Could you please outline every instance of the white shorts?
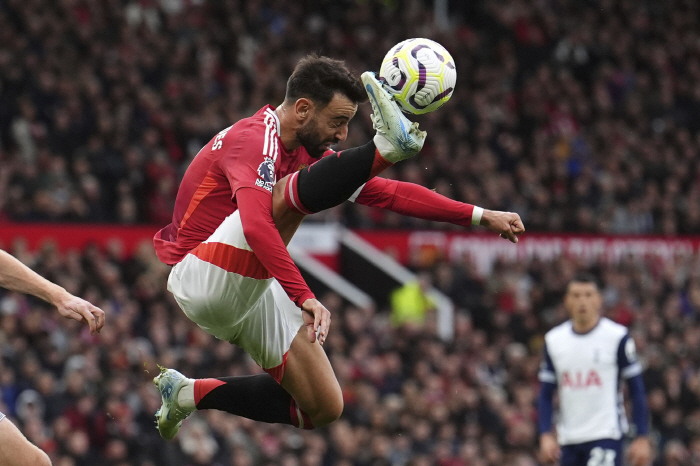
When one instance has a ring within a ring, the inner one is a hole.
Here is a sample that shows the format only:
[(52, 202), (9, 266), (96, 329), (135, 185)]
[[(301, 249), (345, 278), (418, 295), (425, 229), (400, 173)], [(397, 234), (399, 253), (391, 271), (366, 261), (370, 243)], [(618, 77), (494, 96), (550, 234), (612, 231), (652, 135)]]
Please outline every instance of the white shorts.
[(245, 240), (239, 212), (237, 211), (224, 220), (210, 238), (192, 251), (172, 269), (168, 281), (168, 288), (188, 318), (213, 336), (240, 346), (267, 372), (271, 374), (278, 382), (282, 379), (288, 351), (295, 336), (303, 325), (302, 312), (289, 298), (277, 280), (272, 278), (256, 257)]

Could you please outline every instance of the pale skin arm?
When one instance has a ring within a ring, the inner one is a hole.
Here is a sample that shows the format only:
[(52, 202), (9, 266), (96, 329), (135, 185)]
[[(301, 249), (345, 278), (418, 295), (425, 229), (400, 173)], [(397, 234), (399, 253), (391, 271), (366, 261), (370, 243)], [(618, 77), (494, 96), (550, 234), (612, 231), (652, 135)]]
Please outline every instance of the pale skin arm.
[(547, 464), (555, 463), (559, 460), (560, 456), (560, 448), (557, 441), (555, 434), (551, 432), (547, 432), (540, 435), (540, 453), (542, 461)]
[(5, 251), (0, 250), (0, 287), (35, 296), (51, 304), (57, 308), (60, 315), (67, 318), (87, 323), (92, 334), (100, 331), (104, 324), (104, 313), (101, 309), (82, 299), (72, 295), (63, 288), (47, 280), (36, 273)]
[(630, 445), (627, 453), (629, 461), (632, 466), (647, 466), (650, 462), (652, 458), (652, 446), (649, 437), (645, 436), (639, 436)]

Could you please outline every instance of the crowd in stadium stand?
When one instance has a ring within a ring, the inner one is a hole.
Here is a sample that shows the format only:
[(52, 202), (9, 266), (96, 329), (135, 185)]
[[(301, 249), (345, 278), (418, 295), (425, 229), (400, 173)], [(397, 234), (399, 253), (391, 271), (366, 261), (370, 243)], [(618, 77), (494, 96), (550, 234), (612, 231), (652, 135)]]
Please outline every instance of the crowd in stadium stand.
[[(192, 157), (217, 132), (269, 103), (282, 102), (286, 78), (301, 55), (314, 50), (347, 61), (355, 70), (376, 69), (388, 47), (407, 37), (424, 36), (438, 40), (452, 52), (458, 67), (458, 87), (447, 107), (419, 120), (430, 136), (423, 154), (388, 171), (387, 176), (422, 184), (450, 197), (485, 207), (520, 212), (528, 231), (700, 234), (700, 3), (690, 0), (573, 2), (487, 1), (451, 2), (453, 29), (440, 31), (423, 1), (105, 0), (0, 0), (0, 220), (142, 223), (168, 224), (179, 179)], [(0, 406), (58, 466), (264, 465), (303, 466), (535, 466), (537, 440), (535, 399), (543, 333), (566, 317), (559, 303), (566, 280), (582, 267), (570, 260), (497, 264), (489, 277), (478, 276), (472, 263), (436, 263), (423, 274), (458, 305), (453, 343), (437, 339), (432, 313), (399, 326), (388, 309), (358, 309), (332, 294), (320, 297), (334, 317), (326, 347), (347, 402), (342, 419), (329, 427), (310, 431), (253, 422), (217, 411), (193, 414), (173, 443), (161, 440), (152, 422), (161, 399), (151, 381), (160, 363), (194, 377), (250, 374), (261, 370), (238, 348), (212, 338), (187, 320), (164, 288), (168, 269), (157, 261), (149, 244), (126, 259), (117, 245), (62, 254), (48, 246), (36, 254), (19, 245), (3, 245), (44, 276), (104, 308), (108, 322), (98, 337), (35, 300), (14, 293), (0, 293)], [(602, 280), (607, 316), (630, 327), (644, 365), (658, 466), (700, 465), (700, 257), (679, 257), (669, 264), (633, 259), (614, 265), (598, 263), (591, 267)], [(315, 217), (359, 227), (439, 227), (349, 204)], [(365, 104), (352, 124), (346, 148), (366, 141), (373, 133)]]
[[(103, 307), (108, 321), (99, 336), (91, 336), (84, 326), (61, 318), (54, 310), (22, 295), (6, 293), (0, 297), (0, 411), (9, 414), (35, 444), (48, 451), (57, 466), (193, 466), (197, 465), (246, 466), (429, 466), (536, 466), (537, 436), (535, 399), (544, 332), (567, 317), (560, 301), (567, 280), (583, 266), (568, 259), (497, 264), (489, 277), (478, 277), (470, 260), (450, 265), (441, 261), (425, 271), (428, 280), (459, 304), (453, 342), (442, 342), (436, 335), (433, 312), (403, 325), (392, 324), (389, 309), (362, 309), (348, 305), (332, 293), (321, 297), (333, 315), (333, 326), (325, 347), (344, 392), (345, 410), (340, 420), (328, 427), (305, 432), (289, 426), (258, 423), (221, 412), (200, 411), (187, 420), (174, 442), (163, 442), (154, 426), (154, 416), (161, 399), (152, 382), (157, 363), (177, 368), (192, 378), (257, 373), (261, 371), (239, 348), (209, 336), (187, 320), (164, 287), (168, 269), (157, 260), (148, 244), (126, 260), (116, 244), (104, 251), (89, 246), (84, 252), (59, 253), (49, 245), (32, 255), (19, 244), (12, 251), (40, 273)], [(658, 466), (680, 466), (700, 463), (700, 257), (685, 256), (668, 263), (631, 259), (616, 264), (596, 263), (588, 268), (601, 278), (607, 316), (630, 327), (642, 360), (650, 405), (653, 443), (658, 447)]]
[[(451, 2), (451, 30), (435, 27), (430, 3), (419, 0), (369, 1), (254, 1), (116, 0), (97, 2), (75, 0), (47, 3), (40, 0), (4, 0), (0, 5), (0, 215), (13, 220), (52, 220), (168, 223), (179, 178), (193, 156), (217, 132), (268, 103), (277, 104), (283, 100), (286, 79), (301, 54), (316, 51), (345, 60), (357, 70), (378, 69), (384, 52), (401, 39), (418, 36), (434, 37), (451, 51), (459, 68), (455, 94), (445, 108), (419, 120), (430, 135), (423, 155), (392, 170), (386, 175), (426, 185), (447, 196), (486, 207), (519, 212), (530, 230), (679, 234), (700, 232), (700, 135), (700, 8), (697, 2), (682, 0), (659, 2), (490, 1)], [(355, 226), (416, 226), (416, 222), (352, 207), (331, 215)], [(351, 126), (351, 136), (345, 147), (366, 141), (372, 133), (366, 105)]]

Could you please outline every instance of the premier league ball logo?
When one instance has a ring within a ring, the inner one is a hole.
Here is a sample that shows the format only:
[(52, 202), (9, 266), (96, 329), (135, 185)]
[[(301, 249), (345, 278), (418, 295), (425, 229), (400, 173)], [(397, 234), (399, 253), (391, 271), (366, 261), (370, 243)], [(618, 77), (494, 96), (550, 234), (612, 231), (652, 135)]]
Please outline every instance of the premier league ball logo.
[(274, 161), (270, 159), (265, 159), (260, 165), (257, 170), (259, 177), (255, 182), (256, 186), (259, 186), (271, 192), (276, 181), (275, 176), (275, 168)]

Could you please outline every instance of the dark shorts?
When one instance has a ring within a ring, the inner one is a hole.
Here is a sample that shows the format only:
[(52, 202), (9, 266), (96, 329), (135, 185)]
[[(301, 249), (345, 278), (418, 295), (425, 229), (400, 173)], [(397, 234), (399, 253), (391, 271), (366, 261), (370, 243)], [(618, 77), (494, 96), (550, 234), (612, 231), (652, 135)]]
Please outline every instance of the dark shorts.
[(579, 444), (565, 445), (561, 447), (561, 457), (560, 466), (622, 466), (622, 458), (623, 454), (622, 449), (623, 440), (603, 439)]

